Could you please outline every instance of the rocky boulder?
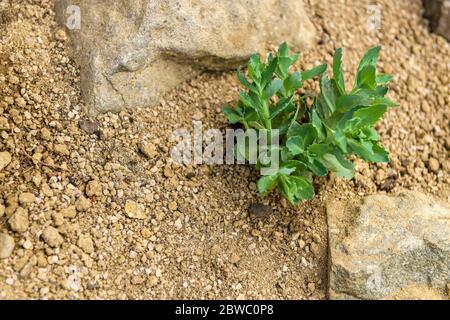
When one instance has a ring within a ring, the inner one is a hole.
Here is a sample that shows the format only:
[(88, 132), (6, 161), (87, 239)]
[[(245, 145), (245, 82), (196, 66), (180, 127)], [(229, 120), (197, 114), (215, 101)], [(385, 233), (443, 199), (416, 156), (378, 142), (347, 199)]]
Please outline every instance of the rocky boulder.
[(163, 93), (197, 74), (203, 69), (218, 70), (234, 68), (245, 62), (252, 53), (265, 51), (268, 45), (277, 45), (286, 40), (295, 49), (302, 49), (311, 44), (314, 38), (314, 28), (306, 15), (302, 0), (248, 0), (226, 1), (200, 0), (128, 0), (106, 1), (80, 0), (56, 0), (56, 12), (58, 21), (68, 29), (74, 49), (74, 57), (81, 67), (81, 87), (84, 99), (91, 113), (118, 111), (122, 109), (156, 104)]
[(405, 191), (397, 196), (375, 195), (366, 197), (362, 202), (334, 202), (327, 207), (329, 235), (329, 295), (331, 299), (446, 299), (446, 287), (450, 282), (450, 206), (420, 193)]
[(423, 0), (425, 18), (426, 16), (430, 21), (431, 30), (445, 37), (450, 42), (450, 0)]

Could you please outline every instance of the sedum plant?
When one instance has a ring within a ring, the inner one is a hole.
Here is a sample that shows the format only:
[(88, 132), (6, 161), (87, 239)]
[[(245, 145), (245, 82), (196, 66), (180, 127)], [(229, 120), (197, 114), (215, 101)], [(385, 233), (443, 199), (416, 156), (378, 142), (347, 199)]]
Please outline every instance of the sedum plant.
[[(245, 89), (240, 91), (237, 107), (222, 107), (223, 112), (231, 124), (239, 123), (246, 129), (264, 130), (270, 133), (277, 128), (280, 142), (278, 147), (270, 152), (279, 152), (279, 164), (276, 170), (260, 178), (257, 185), (260, 194), (263, 198), (276, 187), (290, 203), (295, 204), (302, 200), (311, 200), (314, 196), (312, 181), (313, 176), (326, 176), (330, 170), (338, 177), (350, 179), (354, 176), (354, 165), (347, 157), (352, 154), (368, 162), (388, 162), (388, 153), (378, 144), (379, 138), (374, 126), (388, 109), (397, 105), (385, 97), (388, 91), (387, 85), (393, 76), (376, 73), (376, 63), (380, 50), (379, 46), (369, 49), (360, 62), (353, 87), (349, 92), (345, 86), (344, 77), (342, 70), (342, 50), (338, 49), (334, 55), (331, 79), (327, 74), (327, 65), (323, 64), (307, 71), (290, 71), (290, 67), (297, 61), (299, 54), (289, 54), (288, 44), (284, 43), (279, 48), (276, 54), (269, 54), (267, 62), (263, 63), (258, 55), (253, 55), (248, 62), (248, 78), (239, 69), (236, 76)], [(320, 94), (316, 96), (298, 92), (305, 81), (316, 77), (320, 77)], [(249, 153), (235, 147), (236, 152), (241, 153), (248, 160)], [(311, 97), (313, 102), (308, 104), (306, 97)], [(256, 166), (260, 168), (266, 165), (258, 162)]]

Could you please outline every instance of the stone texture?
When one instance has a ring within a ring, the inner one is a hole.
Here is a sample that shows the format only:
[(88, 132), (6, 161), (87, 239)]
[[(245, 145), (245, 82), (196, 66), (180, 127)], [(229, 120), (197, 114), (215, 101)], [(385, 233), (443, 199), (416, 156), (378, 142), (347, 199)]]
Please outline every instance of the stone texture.
[(0, 259), (4, 259), (9, 257), (11, 254), (14, 248), (14, 238), (4, 233), (0, 233)]
[(231, 69), (245, 62), (252, 53), (264, 51), (269, 44), (277, 45), (286, 40), (295, 49), (302, 49), (311, 44), (314, 38), (314, 28), (305, 13), (302, 0), (244, 0), (232, 1), (194, 0), (123, 0), (117, 1), (67, 0), (57, 0), (55, 7), (58, 20), (62, 26), (76, 18), (76, 13), (68, 11), (69, 5), (80, 6), (80, 30), (68, 28), (73, 44), (74, 56), (81, 68), (81, 87), (85, 102), (88, 106), (91, 114), (109, 111), (118, 111), (125, 108), (153, 105), (158, 102), (161, 94), (199, 73), (203, 69)]
[(383, 299), (400, 298), (404, 299), (445, 298), (441, 295), (450, 279), (450, 206), (446, 203), (442, 203), (418, 192), (405, 191), (397, 196), (375, 195), (366, 197), (362, 203), (352, 203), (334, 202), (327, 206), (329, 235), (329, 295), (331, 299)]
[(0, 171), (1, 171), (11, 162), (12, 158), (10, 153), (5, 151), (4, 152), (0, 152)]
[(56, 248), (60, 246), (63, 242), (64, 240), (57, 229), (51, 226), (47, 226), (43, 231), (41, 236), (44, 241), (51, 247)]
[(126, 215), (130, 218), (135, 219), (140, 219), (142, 220), (148, 218), (148, 214), (145, 211), (145, 209), (143, 205), (131, 200), (127, 200), (124, 207), (124, 211)]
[(425, 17), (429, 19), (431, 28), (433, 31), (441, 35), (450, 41), (450, 0), (423, 0), (424, 9)]
[(22, 233), (28, 230), (29, 224), (28, 215), (28, 211), (22, 207), (18, 207), (13, 215), (9, 218), (8, 222), (12, 231), (14, 231), (18, 233)]

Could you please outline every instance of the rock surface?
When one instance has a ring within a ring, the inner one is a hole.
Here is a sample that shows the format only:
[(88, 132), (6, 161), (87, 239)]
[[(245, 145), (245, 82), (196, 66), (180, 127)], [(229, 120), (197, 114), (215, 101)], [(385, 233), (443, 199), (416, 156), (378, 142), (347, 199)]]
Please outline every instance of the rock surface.
[(429, 19), (431, 28), (433, 31), (441, 35), (450, 41), (450, 0), (423, 0), (423, 3), (425, 11), (425, 17)]
[(0, 233), (0, 259), (4, 259), (9, 257), (11, 254), (14, 248), (14, 238), (8, 235), (9, 234)]
[(331, 299), (389, 299), (399, 297), (403, 299), (443, 298), (445, 287), (450, 278), (450, 207), (446, 204), (436, 201), (421, 193), (405, 191), (394, 197), (383, 195), (374, 195), (366, 197), (361, 205), (355, 202), (351, 203), (333, 202), (327, 208), (328, 218), (330, 255), (329, 294)]
[(10, 154), (11, 153), (4, 151), (6, 152), (0, 152), (0, 171), (1, 171), (11, 162), (12, 158)]
[[(156, 104), (163, 93), (197, 74), (203, 69), (229, 69), (245, 62), (252, 53), (264, 51), (269, 44), (277, 45), (283, 41), (288, 41), (293, 48), (301, 49), (312, 43), (314, 36), (314, 28), (305, 13), (302, 0), (260, 0), (220, 2), (209, 0), (173, 0), (169, 1), (153, 0), (123, 0), (111, 2), (83, 0), (57, 0), (56, 5), (57, 18), (61, 24), (68, 26), (73, 43), (75, 58), (81, 66), (81, 87), (85, 101), (89, 108), (90, 113), (117, 111), (126, 108)], [(80, 15), (71, 10), (70, 4), (80, 7)], [(76, 29), (76, 22), (79, 17), (80, 29)]]

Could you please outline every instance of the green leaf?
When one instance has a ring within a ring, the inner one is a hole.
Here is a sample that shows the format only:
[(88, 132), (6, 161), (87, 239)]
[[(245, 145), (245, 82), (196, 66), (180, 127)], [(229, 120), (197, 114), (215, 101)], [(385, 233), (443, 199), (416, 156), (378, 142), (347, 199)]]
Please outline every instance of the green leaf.
[[(302, 162), (298, 160), (289, 160), (282, 163), (280, 171), (280, 173), (288, 174), (292, 173), (296, 171), (303, 171), (308, 169), (305, 163)], [(287, 172), (282, 170), (287, 168), (293, 170)]]
[(321, 163), (312, 157), (308, 157), (308, 167), (315, 175), (320, 176), (326, 176), (328, 172), (327, 168)]
[(373, 103), (376, 104), (382, 104), (387, 106), (388, 107), (398, 107), (398, 104), (394, 102), (387, 98), (381, 97), (376, 97)]
[(272, 80), (273, 76), (278, 64), (278, 57), (273, 57), (275, 58), (272, 58), (268, 65), (265, 68), (262, 74), (261, 86), (264, 87)]
[(249, 77), (255, 81), (260, 79), (263, 66), (262, 61), (261, 63), (259, 55), (255, 54), (253, 55), (252, 55), (249, 61), (248, 68)]
[(278, 51), (278, 56), (281, 57), (288, 57), (289, 52), (289, 48), (287, 42), (284, 42), (279, 46)]
[(323, 75), (320, 82), (321, 92), (321, 98), (324, 103), (325, 102), (327, 109), (325, 112), (328, 116), (334, 113), (336, 109), (336, 93), (332, 83), (328, 78), (326, 74), (323, 74)]
[(285, 81), (283, 85), (287, 95), (290, 95), (294, 93), (292, 92), (296, 90), (301, 87), (302, 87), (302, 82), (301, 73), (299, 72), (295, 72), (288, 76)]
[(366, 66), (359, 72), (358, 71), (356, 83), (356, 87), (360, 88), (375, 89), (377, 85), (376, 80), (376, 70), (375, 66), (370, 65)]
[(256, 87), (248, 81), (246, 77), (244, 76), (240, 70), (238, 67), (237, 76), (242, 85), (244, 85), (247, 89), (256, 94), (258, 94), (259, 93)]
[(359, 135), (362, 139), (373, 141), (379, 141), (379, 136), (375, 129), (371, 127), (365, 127), (367, 128), (362, 128)]
[(278, 176), (279, 175), (275, 174), (273, 175), (263, 176), (258, 180), (257, 187), (261, 197), (264, 197), (272, 191), (277, 185)]
[(233, 108), (227, 107), (223, 106), (225, 107), (222, 107), (222, 111), (230, 123), (233, 124), (240, 122), (242, 120), (242, 116), (237, 113)]
[(257, 103), (255, 103), (251, 96), (245, 92), (241, 90), (240, 89), (239, 95), (239, 99), (243, 104), (245, 106), (253, 109), (258, 110), (258, 107)]
[(269, 83), (269, 84), (264, 90), (264, 96), (265, 98), (269, 98), (273, 96), (279, 91), (283, 84), (281, 80), (277, 79), (273, 80)]
[(351, 179), (354, 175), (354, 166), (351, 162), (344, 158), (340, 152), (335, 151), (334, 154), (326, 154), (321, 158), (321, 162), (337, 176), (347, 179)]
[(340, 130), (335, 130), (337, 131), (334, 131), (332, 136), (334, 145), (338, 147), (342, 152), (346, 153), (347, 151), (347, 139), (345, 134)]
[(385, 105), (374, 105), (367, 107), (358, 109), (358, 110), (353, 113), (353, 117), (359, 119), (358, 123), (356, 128), (361, 128), (369, 126), (373, 126), (384, 114), (387, 110), (387, 106)]
[(311, 113), (311, 120), (312, 124), (315, 128), (319, 139), (322, 140), (326, 137), (325, 136), (323, 125), (321, 120), (317, 113), (316, 108), (312, 108)]
[(299, 154), (305, 151), (308, 146), (312, 144), (317, 137), (317, 133), (313, 125), (309, 123), (307, 124), (300, 125), (297, 123), (295, 121), (293, 125), (288, 132), (288, 139), (286, 145), (292, 154), (295, 155)]
[(368, 141), (358, 141), (354, 139), (350, 138), (348, 140), (348, 144), (352, 151), (362, 159), (366, 161), (373, 162), (388, 162), (388, 153), (374, 142)]
[(377, 84), (376, 81), (376, 65), (381, 48), (381, 46), (377, 46), (368, 50), (361, 60), (359, 66), (357, 70), (357, 75), (355, 84), (355, 88), (364, 88), (375, 89)]
[(295, 53), (295, 55), (288, 57), (278, 57), (278, 67), (276, 71), (276, 73), (280, 78), (284, 80), (288, 75), (289, 68), (297, 61), (299, 55)]
[(341, 95), (345, 95), (346, 91), (345, 88), (345, 84), (342, 69), (342, 49), (338, 48), (335, 53), (333, 60), (333, 77), (337, 88)]
[(377, 46), (368, 50), (365, 54), (361, 60), (358, 68), (357, 73), (360, 73), (365, 67), (369, 66), (376, 67), (376, 65), (381, 48), (381, 46)]
[(303, 71), (301, 74), (303, 80), (308, 80), (313, 78), (322, 74), (326, 71), (327, 67), (327, 65), (326, 64), (322, 64), (312, 69), (307, 71)]
[(358, 106), (368, 106), (372, 104), (372, 99), (366, 96), (353, 94), (342, 96), (341, 96), (336, 99), (336, 103), (337, 111), (343, 113), (344, 113)]
[(340, 151), (327, 144), (315, 144), (308, 147), (309, 152), (315, 155), (317, 160), (318, 160), (327, 168), (335, 173), (337, 177), (342, 177), (348, 179), (352, 178), (354, 174), (354, 165), (344, 157)]
[(252, 127), (256, 129), (263, 130), (266, 128), (263, 125), (256, 121), (251, 121), (250, 120), (249, 125)]
[(385, 85), (389, 83), (393, 78), (391, 75), (387, 74), (377, 74), (376, 77), (376, 81), (377, 85)]
[(280, 175), (278, 181), (278, 185), (281, 192), (289, 201), (293, 205), (297, 204), (301, 200), (311, 200), (314, 196), (314, 191), (312, 185), (308, 180), (303, 177), (298, 176), (294, 176)]
[(292, 101), (293, 97), (292, 96), (290, 97), (281, 98), (274, 108), (271, 109), (270, 120), (274, 119), (275, 117), (284, 111), (291, 105), (292, 105)]

